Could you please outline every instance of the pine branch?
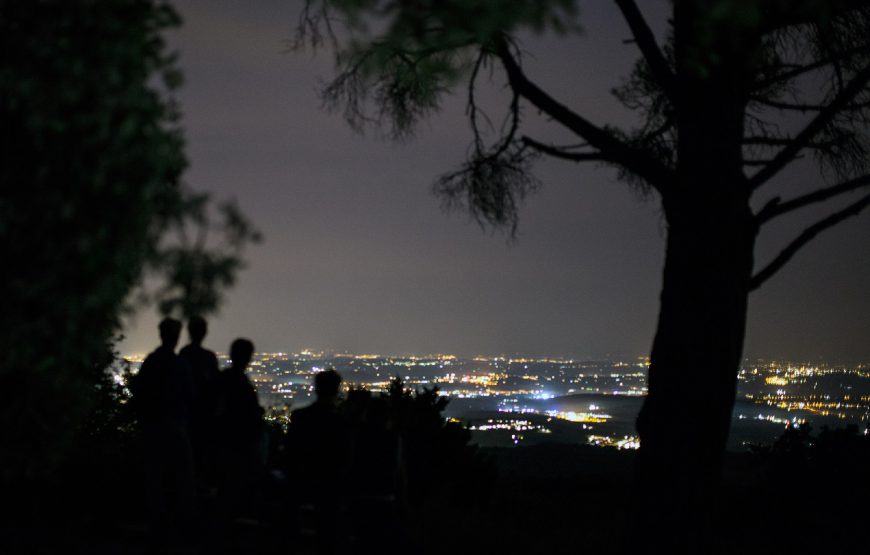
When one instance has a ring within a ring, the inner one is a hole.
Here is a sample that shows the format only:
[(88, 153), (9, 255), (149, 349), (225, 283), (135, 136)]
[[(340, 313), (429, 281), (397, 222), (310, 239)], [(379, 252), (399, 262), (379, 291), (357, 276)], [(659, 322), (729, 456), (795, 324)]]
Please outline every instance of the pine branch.
[(791, 143), (781, 150), (770, 163), (766, 165), (749, 179), (751, 188), (755, 189), (761, 186), (791, 162), (801, 150), (807, 147), (815, 136), (825, 128), (836, 116), (843, 109), (851, 103), (870, 81), (870, 64), (858, 72), (849, 84), (844, 87), (824, 109), (820, 111), (794, 139)]
[(557, 101), (528, 79), (511, 52), (506, 39), (501, 39), (495, 46), (497, 55), (506, 71), (511, 88), (544, 113), (575, 133), (601, 152), (605, 156), (646, 181), (660, 193), (665, 194), (671, 181), (671, 170), (644, 152), (630, 146), (571, 110)]
[(760, 210), (756, 217), (758, 224), (760, 225), (778, 216), (801, 208), (816, 203), (821, 202), (842, 194), (860, 189), (860, 188), (870, 186), (870, 174), (869, 174), (832, 186), (821, 188), (813, 192), (792, 199), (785, 202), (779, 202), (779, 200), (770, 203)]
[[(818, 112), (825, 109), (827, 105), (819, 104), (805, 104), (789, 103), (769, 100), (753, 96), (752, 101), (765, 106), (780, 110), (789, 111), (798, 111), (803, 113), (808, 112)], [(845, 106), (843, 110), (858, 110), (870, 107), (870, 102), (860, 102)]]
[(747, 159), (743, 161), (743, 165), (749, 167), (754, 167), (765, 166), (771, 163), (773, 159)]
[(870, 44), (865, 43), (854, 47), (849, 48), (839, 52), (837, 56), (825, 58), (814, 62), (794, 67), (783, 65), (779, 67), (789, 67), (788, 71), (777, 74), (755, 84), (753, 88), (754, 91), (764, 90), (772, 86), (784, 83), (811, 72), (836, 63), (841, 60), (847, 60), (858, 54), (862, 54), (866, 52)]
[[(744, 137), (742, 145), (761, 146), (780, 147), (789, 145), (795, 139), (788, 137), (776, 137), (754, 136)], [(806, 145), (806, 148), (819, 149), (828, 149), (839, 144), (835, 141), (827, 141), (823, 142), (811, 142)]]
[(521, 139), (523, 144), (534, 149), (539, 152), (553, 157), (577, 162), (592, 161), (613, 162), (601, 152), (572, 152), (563, 147), (559, 147), (539, 142), (524, 135)]
[(765, 0), (756, 4), (755, 0), (750, 0), (754, 8), (761, 7), (761, 29), (765, 32), (772, 32), (785, 27), (812, 24), (822, 18), (831, 18), (845, 15), (850, 11), (870, 7), (870, 0), (826, 0), (822, 2), (815, 0)]
[(800, 249), (822, 232), (836, 225), (847, 218), (860, 214), (863, 209), (870, 205), (870, 193), (856, 202), (851, 204), (843, 209), (832, 214), (805, 229), (798, 237), (789, 244), (766, 266), (751, 278), (749, 282), (749, 291), (757, 289), (787, 264)]
[(674, 81), (674, 75), (667, 61), (658, 45), (652, 32), (634, 0), (615, 0), (623, 15), (635, 39), (637, 45), (649, 66), (656, 82), (662, 89), (672, 104), (676, 104), (676, 97)]

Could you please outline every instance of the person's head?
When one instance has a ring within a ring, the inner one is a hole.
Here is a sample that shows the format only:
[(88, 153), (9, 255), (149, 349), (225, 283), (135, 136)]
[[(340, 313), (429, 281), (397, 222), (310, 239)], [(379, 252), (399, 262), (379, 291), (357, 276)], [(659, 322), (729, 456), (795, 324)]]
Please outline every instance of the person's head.
[(315, 375), (314, 386), (315, 392), (319, 401), (331, 401), (337, 398), (342, 379), (338, 373), (331, 367)]
[(174, 349), (177, 345), (182, 327), (181, 322), (173, 318), (166, 317), (159, 323), (159, 331), (162, 345), (171, 349)]
[(196, 345), (200, 345), (207, 333), (207, 324), (205, 319), (199, 316), (194, 316), (189, 319), (187, 327), (191, 343)]
[(254, 345), (249, 339), (239, 338), (232, 342), (230, 350), (230, 357), (233, 369), (244, 370), (251, 360), (254, 350)]

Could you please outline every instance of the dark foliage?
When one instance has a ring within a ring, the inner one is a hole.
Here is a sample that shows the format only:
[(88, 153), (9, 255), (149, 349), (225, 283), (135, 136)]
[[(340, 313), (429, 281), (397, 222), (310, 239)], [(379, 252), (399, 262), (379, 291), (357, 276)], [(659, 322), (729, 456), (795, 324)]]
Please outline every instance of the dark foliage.
[(724, 505), (721, 509), (723, 515), (721, 535), (731, 547), (727, 552), (770, 553), (774, 552), (805, 553), (862, 551), (866, 546), (863, 531), (866, 525), (867, 497), (870, 493), (870, 477), (867, 472), (870, 461), (870, 437), (853, 425), (836, 429), (823, 428), (815, 433), (810, 425), (787, 428), (773, 445), (754, 449), (740, 460), (734, 455)]
[(132, 375), (129, 361), (119, 358), (116, 352), (115, 357), (101, 374), (99, 380), (94, 386), (94, 402), (77, 435), (77, 439), (54, 476), (53, 485), (59, 494), (54, 497), (55, 505), (52, 510), (58, 516), (64, 512), (78, 511), (89, 519), (115, 525), (118, 521), (143, 518), (144, 494), (141, 487), (141, 450), (135, 402), (126, 384)]
[(789, 426), (772, 446), (756, 447), (752, 450), (760, 465), (768, 465), (771, 471), (787, 478), (799, 478), (809, 472), (817, 479), (834, 482), (843, 481), (870, 486), (870, 477), (866, 477), (866, 469), (870, 464), (870, 435), (860, 431), (856, 425), (832, 429), (824, 425), (818, 433), (814, 433), (811, 424), (798, 426)]
[(401, 378), (397, 376), (391, 380), (387, 393), (382, 395), (397, 431), (402, 439), (409, 500), (413, 503), (423, 503), (433, 496), (447, 496), (449, 501), (458, 498), (472, 499), (476, 495), (484, 495), (487, 483), (479, 478), (487, 463), (480, 455), (476, 446), (470, 443), (471, 433), (459, 422), (446, 420), (443, 414), (449, 400), (439, 395), (437, 388), (425, 388), (421, 390), (413, 390), (406, 388)]
[[(565, 33), (578, 29), (576, 1), (510, 2), (510, 8), (485, 2), (409, 3), (309, 0), (300, 16), (296, 46), (329, 44), (335, 50), (337, 75), (322, 91), (326, 108), (341, 111), (353, 129), (388, 129), (387, 135), (398, 139), (412, 134), (416, 124), (438, 110), (441, 98), (457, 87), (466, 87), (473, 139), (467, 163), (436, 181), (436, 189), (448, 202), (468, 209), (482, 221), (515, 230), (517, 202), (536, 183), (531, 173), (529, 152), (570, 160), (600, 162), (615, 166), (622, 177), (646, 190), (663, 189), (669, 172), (678, 168), (679, 111), (675, 99), (677, 79), (698, 77), (705, 80), (732, 69), (727, 64), (741, 63), (745, 109), (744, 162), (747, 168), (770, 165), (771, 173), (809, 151), (826, 177), (826, 184), (867, 174), (870, 90), (867, 86), (869, 9), (846, 2), (803, 1), (789, 10), (779, 3), (767, 5), (721, 0), (712, 8), (686, 8), (697, 44), (676, 54), (673, 26), (660, 49), (633, 1), (617, 2), (643, 55), (613, 93), (626, 108), (637, 113), (640, 125), (629, 131), (606, 125), (599, 129), (539, 89), (521, 72), (521, 50), (512, 37), (525, 30)], [(479, 80), (501, 61), (514, 96), (506, 112), (505, 125), (490, 128), (498, 134), (491, 147), (484, 144), (485, 131), (479, 122), (489, 120), (476, 95)], [(519, 101), (526, 101), (585, 142), (568, 146), (549, 144), (521, 134), (522, 113)], [(827, 105), (836, 109), (822, 117), (810, 138), (783, 133), (796, 115), (819, 115)], [(798, 149), (783, 149), (793, 143)]]
[(0, 1), (0, 151), (0, 256), (4, 263), (0, 278), (3, 309), (0, 313), (0, 485), (26, 490), (28, 482), (50, 478), (89, 418), (113, 399), (105, 397), (104, 372), (112, 360), (111, 345), (124, 313), (131, 308), (130, 295), (148, 268), (160, 275), (168, 285), (157, 296), (169, 308), (181, 305), (184, 314), (213, 312), (240, 267), (241, 247), (260, 237), (231, 202), (220, 206), (222, 246), (180, 245), (164, 239), (168, 231), (192, 226), (205, 235), (207, 196), (187, 192), (180, 180), (186, 164), (178, 110), (172, 95), (181, 82), (175, 55), (168, 49), (162, 34), (181, 22), (169, 4), (160, 0), (16, 1)]
[[(163, 285), (151, 295), (151, 299), (145, 294), (145, 301), (156, 300), (161, 315), (187, 319), (193, 316), (208, 316), (217, 311), (222, 302), (225, 291), (234, 285), (238, 274), (246, 266), (242, 256), (248, 244), (262, 241), (262, 235), (241, 211), (235, 201), (227, 201), (217, 204), (214, 210), (210, 210), (210, 197), (206, 194), (190, 194), (185, 197), (178, 213), (171, 221), (168, 235), (176, 240), (164, 241), (149, 260), (149, 269), (162, 279)], [(217, 220), (215, 224), (215, 215), (209, 212), (216, 212)]]
[(107, 349), (129, 290), (134, 286), (182, 194), (179, 179), (185, 164), (178, 115), (168, 95), (178, 82), (178, 70), (159, 33), (179, 23), (176, 15), (165, 3), (143, 0), (77, 2), (0, 2), (0, 77), (3, 162), (0, 171), (0, 241), (3, 251), (2, 293), (4, 302), (0, 324), (0, 461), (2, 481), (43, 476), (59, 461), (94, 399), (93, 388), (110, 358)]

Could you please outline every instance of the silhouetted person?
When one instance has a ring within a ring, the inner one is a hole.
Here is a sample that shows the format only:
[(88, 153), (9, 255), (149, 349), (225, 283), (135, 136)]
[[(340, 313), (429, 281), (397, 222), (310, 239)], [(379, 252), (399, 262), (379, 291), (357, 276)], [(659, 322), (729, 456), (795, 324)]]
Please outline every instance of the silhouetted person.
[(179, 354), (187, 363), (190, 368), (195, 396), (191, 420), (191, 443), (193, 451), (197, 482), (203, 487), (213, 486), (216, 482), (215, 466), (217, 457), (216, 448), (215, 419), (217, 415), (217, 403), (219, 372), (218, 360), (214, 352), (203, 347), (203, 340), (207, 333), (207, 323), (202, 317), (194, 316), (189, 319), (187, 328), (190, 340), (189, 344), (182, 348)]
[(298, 465), (290, 479), (299, 478), (304, 490), (303, 495), (314, 505), (318, 553), (334, 553), (341, 540), (338, 536), (343, 480), (347, 473), (348, 449), (347, 426), (338, 409), (338, 401), (341, 376), (331, 368), (317, 374), (314, 381), (316, 401), (309, 406), (292, 412), (288, 438), (290, 455)]
[(351, 464), (348, 483), (349, 492), (348, 521), (353, 525), (355, 540), (354, 551), (364, 553), (401, 553), (404, 540), (400, 524), (400, 513), (403, 469), (401, 443), (386, 399), (372, 396), (368, 390), (352, 390), (348, 395), (345, 405), (349, 420), (353, 423)]
[(189, 525), (193, 516), (194, 474), (189, 434), (189, 422), (193, 399), (193, 388), (188, 367), (174, 352), (181, 330), (181, 322), (167, 317), (159, 325), (161, 345), (146, 358), (130, 385), (136, 407), (143, 440), (147, 507), (156, 541), (166, 541), (169, 533), (184, 531), (179, 527)]
[(220, 444), (220, 479), (219, 494), (225, 517), (254, 516), (257, 508), (258, 493), (264, 467), (263, 452), (264, 431), (263, 416), (264, 412), (259, 404), (256, 391), (245, 373), (254, 351), (253, 343), (246, 339), (237, 339), (232, 343), (230, 351), (231, 366), (220, 373), (218, 421)]

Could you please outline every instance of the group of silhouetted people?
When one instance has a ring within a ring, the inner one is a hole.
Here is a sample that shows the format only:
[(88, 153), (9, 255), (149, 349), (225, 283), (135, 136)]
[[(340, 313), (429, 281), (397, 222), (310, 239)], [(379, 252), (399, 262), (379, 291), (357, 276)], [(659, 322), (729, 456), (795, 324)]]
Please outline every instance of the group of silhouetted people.
[[(244, 373), (255, 351), (251, 341), (237, 338), (230, 347), (230, 365), (221, 371), (216, 354), (202, 346), (208, 328), (203, 318), (191, 318), (188, 324), (190, 343), (175, 354), (182, 326), (180, 321), (166, 317), (159, 325), (161, 345), (145, 359), (138, 373), (129, 381), (142, 436), (146, 502), (154, 539), (158, 543), (220, 537), (240, 519), (257, 518), (265, 486), (271, 476), (266, 471), (268, 445), (264, 416), (255, 388)], [(284, 443), (278, 446), (284, 455), (279, 470), (285, 474), (282, 504), (294, 507), (296, 525), (303, 519), (300, 513), (307, 509), (316, 535), (318, 553), (342, 552), (349, 532), (361, 550), (379, 541), (378, 531), (390, 530), (396, 521), (400, 475), (401, 443), (391, 423), (386, 401), (362, 390), (352, 390), (344, 404), (340, 402), (341, 376), (331, 368), (317, 374), (313, 383), (317, 401), (292, 413)], [(354, 511), (353, 519), (344, 519), (348, 511)]]
[(147, 357), (130, 383), (142, 438), (146, 504), (155, 540), (162, 542), (194, 535), (197, 525), (197, 518), (207, 502), (214, 506), (220, 518), (233, 518), (244, 514), (255, 504), (249, 492), (255, 492), (264, 467), (263, 445), (264, 439), (263, 410), (259, 405), (256, 392), (244, 372), (254, 352), (252, 341), (237, 338), (230, 347), (230, 367), (220, 371), (216, 354), (202, 346), (207, 330), (205, 319), (194, 317), (188, 323), (190, 343), (175, 354), (183, 324), (177, 320), (167, 317), (159, 325), (161, 345)]
[[(402, 482), (401, 442), (390, 416), (386, 400), (362, 389), (351, 389), (345, 400), (340, 399), (341, 377), (333, 368), (317, 373), (314, 380), (315, 402), (309, 406), (293, 411), (286, 439), (286, 451), (291, 455), (285, 467), (290, 477), (299, 478), (295, 498), (300, 504), (311, 507), (318, 553), (334, 553), (344, 551), (390, 553), (401, 545), (401, 531), (398, 525)], [(352, 547), (348, 537), (353, 537)]]

